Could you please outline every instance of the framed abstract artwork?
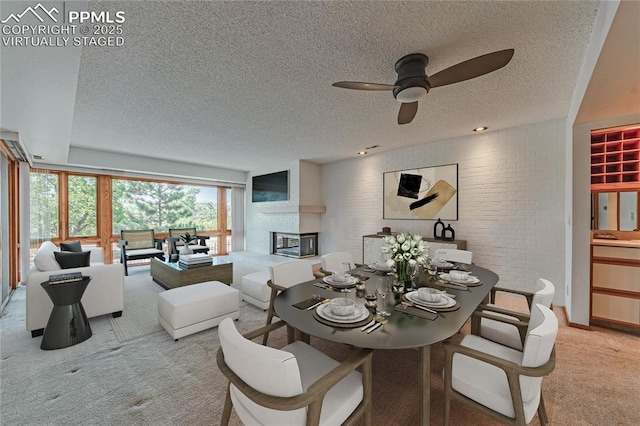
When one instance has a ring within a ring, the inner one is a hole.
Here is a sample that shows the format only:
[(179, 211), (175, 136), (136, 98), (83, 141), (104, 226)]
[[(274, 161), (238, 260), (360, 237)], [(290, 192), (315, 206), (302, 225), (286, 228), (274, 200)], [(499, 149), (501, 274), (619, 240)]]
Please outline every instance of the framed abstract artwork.
[(383, 173), (383, 219), (431, 219), (458, 220), (458, 164), (452, 164), (438, 166), (387, 172)]

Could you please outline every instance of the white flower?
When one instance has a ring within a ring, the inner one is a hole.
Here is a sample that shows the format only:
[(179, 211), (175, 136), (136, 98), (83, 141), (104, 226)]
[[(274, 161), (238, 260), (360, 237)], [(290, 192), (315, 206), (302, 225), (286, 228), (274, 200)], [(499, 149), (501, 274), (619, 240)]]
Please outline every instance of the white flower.
[(397, 262), (408, 262), (413, 265), (417, 263), (426, 263), (428, 258), (428, 245), (419, 234), (412, 235), (408, 233), (401, 233), (395, 236), (386, 236), (382, 239), (387, 245), (382, 247), (382, 252), (390, 255), (386, 263), (391, 267), (395, 267)]

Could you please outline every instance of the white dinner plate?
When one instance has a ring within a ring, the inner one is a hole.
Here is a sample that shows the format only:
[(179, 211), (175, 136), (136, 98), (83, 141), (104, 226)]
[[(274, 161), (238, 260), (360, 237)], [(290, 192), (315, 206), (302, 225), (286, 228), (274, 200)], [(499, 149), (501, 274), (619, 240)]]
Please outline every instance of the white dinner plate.
[(460, 280), (454, 279), (447, 273), (443, 273), (439, 276), (446, 281), (462, 284), (475, 284), (479, 282), (478, 278), (470, 275), (465, 279)]
[(332, 277), (330, 276), (325, 276), (327, 277), (323, 277), (323, 281), (327, 284), (335, 286), (354, 285), (357, 281), (353, 276), (349, 276), (343, 281), (334, 281)]
[(370, 266), (368, 267), (376, 271), (381, 272), (391, 272), (393, 269), (390, 267), (384, 264), (372, 264), (367, 266)]
[(369, 311), (363, 306), (356, 305), (355, 309), (353, 314), (348, 316), (337, 316), (332, 313), (331, 308), (329, 303), (325, 304), (322, 304), (317, 307), (316, 311), (320, 317), (333, 322), (342, 323), (353, 323), (361, 321), (368, 317)]
[(405, 294), (406, 298), (410, 301), (416, 304), (427, 307), (438, 308), (448, 308), (454, 306), (456, 302), (455, 300), (443, 294), (440, 301), (435, 303), (427, 302), (423, 300), (418, 297), (417, 291), (416, 291)]
[(442, 261), (435, 259), (433, 259), (430, 264), (439, 268), (453, 268), (454, 265), (451, 263), (446, 261)]

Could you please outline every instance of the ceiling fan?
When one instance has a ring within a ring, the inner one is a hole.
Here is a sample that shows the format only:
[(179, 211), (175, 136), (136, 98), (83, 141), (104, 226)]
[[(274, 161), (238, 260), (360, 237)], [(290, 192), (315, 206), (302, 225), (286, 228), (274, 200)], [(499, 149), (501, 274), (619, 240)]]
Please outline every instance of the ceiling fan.
[(358, 90), (379, 91), (392, 90), (395, 98), (402, 103), (398, 116), (398, 124), (407, 124), (411, 122), (417, 113), (419, 99), (423, 98), (432, 88), (439, 87), (475, 78), (497, 70), (507, 65), (514, 55), (514, 49), (506, 49), (479, 56), (447, 68), (430, 76), (426, 76), (426, 67), (428, 63), (428, 57), (420, 53), (415, 53), (404, 56), (396, 62), (395, 67), (398, 77), (393, 85), (374, 83), (343, 81), (332, 83), (335, 87)]

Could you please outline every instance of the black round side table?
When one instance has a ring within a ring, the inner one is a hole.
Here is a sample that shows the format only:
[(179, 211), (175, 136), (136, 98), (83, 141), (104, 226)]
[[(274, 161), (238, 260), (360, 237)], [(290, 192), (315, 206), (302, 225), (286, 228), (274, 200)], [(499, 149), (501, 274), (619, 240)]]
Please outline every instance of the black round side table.
[(81, 299), (87, 286), (92, 278), (89, 275), (80, 280), (71, 282), (59, 283), (42, 282), (41, 285), (48, 294), (54, 305), (46, 327), (40, 349), (47, 350), (59, 349), (77, 344), (86, 340), (92, 336), (92, 332), (83, 307), (81, 303)]

